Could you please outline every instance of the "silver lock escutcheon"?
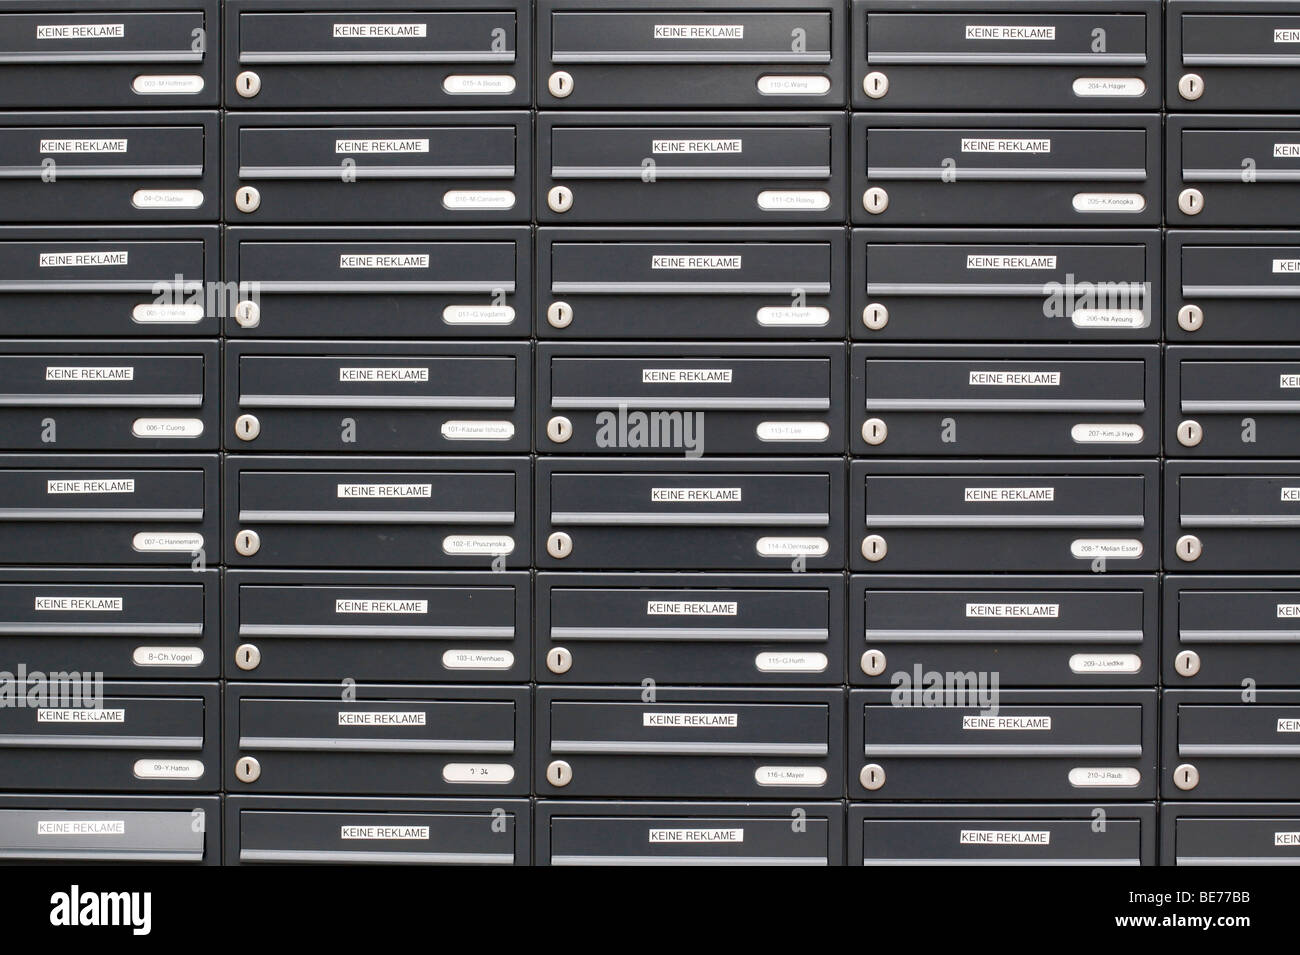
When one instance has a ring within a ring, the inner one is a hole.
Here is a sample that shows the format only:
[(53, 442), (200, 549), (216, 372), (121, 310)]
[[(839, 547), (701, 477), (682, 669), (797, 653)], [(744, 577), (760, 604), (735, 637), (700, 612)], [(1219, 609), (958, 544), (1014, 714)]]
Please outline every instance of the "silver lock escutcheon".
[(1204, 208), (1204, 197), (1200, 190), (1195, 188), (1188, 188), (1181, 191), (1178, 197), (1178, 207), (1185, 215), (1194, 216), (1200, 214)]
[(880, 676), (884, 671), (887, 665), (885, 653), (875, 648), (864, 651), (860, 659), (860, 667), (864, 674), (871, 676)]
[(554, 760), (548, 764), (546, 771), (546, 779), (552, 786), (559, 787), (567, 786), (573, 780), (573, 772), (569, 763), (563, 760)]
[(1196, 788), (1199, 783), (1199, 770), (1193, 765), (1185, 762), (1174, 769), (1173, 780), (1176, 787), (1183, 791), (1189, 791)]
[(1197, 652), (1190, 650), (1183, 650), (1176, 655), (1175, 662), (1175, 669), (1181, 676), (1188, 677), (1196, 676), (1201, 667), (1201, 659)]
[(862, 321), (865, 327), (871, 330), (881, 330), (888, 324), (889, 318), (888, 308), (882, 304), (876, 303), (870, 303), (863, 308)]
[(566, 647), (554, 647), (548, 651), (546, 658), (547, 669), (556, 674), (562, 674), (567, 672), (571, 669), (573, 661), (572, 653)]
[(256, 669), (260, 664), (261, 657), (260, 650), (256, 645), (245, 643), (237, 647), (235, 653), (235, 664), (239, 669), (247, 671)]
[(1176, 430), (1176, 436), (1179, 444), (1185, 447), (1194, 447), (1199, 445), (1203, 438), (1203, 429), (1200, 423), (1191, 419), (1182, 420)]
[(238, 210), (245, 213), (252, 213), (260, 207), (260, 191), (254, 186), (242, 186), (235, 192), (235, 203)]
[(1205, 91), (1205, 84), (1203, 78), (1195, 73), (1188, 73), (1181, 76), (1177, 86), (1179, 94), (1184, 100), (1192, 101), (1199, 100)]
[(553, 328), (566, 328), (573, 322), (573, 310), (569, 302), (557, 301), (550, 304), (547, 309), (547, 321)]
[(1195, 305), (1184, 305), (1178, 310), (1177, 321), (1180, 328), (1189, 333), (1197, 331), (1203, 326), (1204, 318), (1202, 307)]
[(260, 763), (256, 758), (249, 756), (243, 756), (235, 763), (235, 776), (243, 783), (250, 784), (256, 781), (260, 776)]
[(241, 556), (254, 556), (260, 549), (260, 536), (255, 530), (242, 529), (235, 535), (235, 549)]
[(242, 441), (254, 441), (260, 434), (260, 420), (253, 414), (240, 414), (234, 424), (235, 435)]
[(886, 777), (883, 767), (875, 763), (869, 763), (862, 767), (859, 776), (859, 780), (863, 788), (869, 791), (877, 791), (883, 787)]
[(569, 97), (574, 90), (574, 80), (571, 74), (566, 71), (560, 70), (551, 73), (548, 79), (548, 90), (553, 97), (561, 99)]
[(261, 77), (254, 71), (245, 70), (237, 74), (235, 81), (236, 92), (243, 98), (253, 98), (261, 91)]
[(573, 546), (571, 536), (564, 532), (558, 531), (549, 535), (546, 545), (547, 552), (552, 558), (563, 559), (572, 553)]
[(888, 425), (881, 419), (872, 417), (866, 420), (862, 426), (861, 432), (864, 442), (869, 445), (876, 446), (884, 443), (888, 436)]
[(1196, 561), (1202, 554), (1202, 543), (1198, 537), (1189, 534), (1179, 538), (1175, 546), (1176, 553), (1180, 560), (1190, 563)]
[(871, 562), (877, 562), (883, 559), (887, 554), (887, 543), (883, 537), (872, 533), (864, 538), (861, 545), (861, 552), (864, 558)]
[(573, 202), (573, 194), (571, 188), (560, 185), (552, 187), (548, 192), (547, 197), (548, 208), (557, 213), (564, 213), (571, 209)]
[(546, 430), (548, 438), (555, 443), (565, 443), (573, 436), (574, 430), (570, 419), (560, 414), (549, 419)]
[(883, 98), (889, 92), (889, 79), (883, 72), (873, 71), (865, 75), (862, 85), (865, 95), (873, 99)]
[(234, 317), (237, 324), (243, 328), (256, 328), (260, 322), (260, 307), (257, 303), (250, 301), (241, 301), (234, 307)]
[(883, 213), (889, 208), (889, 196), (885, 189), (878, 187), (870, 187), (863, 193), (862, 202), (864, 208), (869, 214), (878, 215)]

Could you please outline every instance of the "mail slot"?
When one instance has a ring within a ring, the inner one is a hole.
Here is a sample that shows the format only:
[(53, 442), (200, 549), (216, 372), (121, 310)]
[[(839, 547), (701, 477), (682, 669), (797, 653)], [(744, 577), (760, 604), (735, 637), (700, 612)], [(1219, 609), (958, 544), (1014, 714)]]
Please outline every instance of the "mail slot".
[(843, 453), (844, 445), (845, 349), (840, 344), (675, 344), (670, 347), (622, 344), (542, 344), (538, 346), (537, 448), (544, 453), (684, 455), (689, 458), (727, 454)]
[(960, 465), (932, 460), (876, 460), (851, 464), (851, 553), (853, 570), (880, 572), (1028, 572), (1119, 573), (1153, 571), (1159, 567), (1159, 469), (1155, 461), (968, 461)]
[(528, 452), (531, 358), (528, 343), (438, 342), (312, 342), (258, 341), (230, 343), (225, 349), (226, 425), (227, 443), (251, 451), (416, 452), (421, 451)]
[(845, 117), (841, 112), (784, 112), (681, 113), (545, 112), (537, 114), (537, 216), (542, 224), (626, 222), (728, 224), (840, 223), (843, 219), (844, 193)]
[(850, 864), (873, 866), (1127, 866), (1154, 865), (1156, 852), (1156, 813), (1154, 804), (1107, 804), (1101, 807), (1042, 804), (891, 805), (887, 804), (850, 805), (848, 815)]
[(221, 822), (220, 799), (216, 796), (120, 796), (18, 794), (0, 796), (0, 859), (9, 864), (88, 865), (157, 863), (219, 865), (221, 861), (220, 834)]
[(789, 799), (803, 796), (833, 800), (843, 795), (843, 694), (839, 689), (741, 688), (731, 689), (654, 686), (650, 688), (540, 687), (536, 694), (537, 755), (535, 790), (540, 796)]
[(1167, 256), (1166, 335), (1170, 342), (1300, 342), (1294, 316), (1296, 299), (1300, 299), (1300, 242), (1292, 231), (1251, 231), (1169, 230), (1166, 239)]
[(681, 459), (540, 459), (536, 467), (538, 569), (750, 570), (789, 571), (837, 569), (843, 564), (843, 464), (841, 459)]
[(854, 223), (875, 225), (1068, 226), (1074, 227), (1159, 225), (1161, 218), (1161, 116), (1153, 113), (1115, 114), (875, 113), (855, 115), (852, 121), (852, 177), (850, 206)]
[(842, 3), (820, 0), (725, 0), (701, 6), (688, 0), (648, 0), (626, 10), (607, 0), (542, 0), (537, 4), (538, 48), (537, 96), (543, 108), (568, 107), (655, 108), (671, 103), (677, 108), (715, 107), (830, 107), (844, 105), (845, 10)]
[(1300, 64), (1300, 6), (1285, 0), (1170, 0), (1167, 9), (1167, 99), (1170, 110), (1283, 111), (1300, 109), (1300, 95), (1294, 88), (1296, 69)]
[(545, 800), (536, 804), (536, 864), (556, 866), (823, 866), (843, 864), (843, 806), (838, 803), (789, 803), (577, 802)]
[(220, 674), (219, 627), (219, 584), (217, 571), (62, 570), (30, 569), (0, 571), (0, 668), (14, 675), (21, 664), (30, 672), (88, 671), (113, 679), (217, 678)]
[(189, 451), (218, 449), (217, 416), (219, 377), (217, 342), (179, 341), (172, 342), (33, 340), (0, 341), (0, 443), (6, 450)]
[(307, 5), (289, 0), (228, 0), (223, 4), (228, 40), (225, 47), (225, 101), (228, 109), (403, 108), (416, 104), (441, 108), (529, 105), (529, 52), (532, 46), (530, 5), (520, 0), (455, 0), (451, 3), (422, 0), (312, 0)]
[(225, 230), (225, 267), (229, 282), (238, 285), (241, 301), (230, 310), (224, 331), (232, 338), (464, 338), (527, 337), (530, 323), (532, 278), (531, 239), (527, 227), (460, 227), (440, 228), (385, 227), (347, 228), (236, 227)]
[(1279, 347), (1173, 346), (1166, 353), (1166, 453), (1171, 456), (1242, 457), (1287, 456), (1295, 453), (1295, 428), (1300, 415), (1300, 349)]
[(358, 113), (229, 113), (225, 116), (225, 219), (231, 224), (457, 223), (528, 222), (531, 142), (528, 112)]
[(1049, 346), (999, 345), (919, 346), (884, 344), (852, 347), (852, 417), (849, 428), (854, 455), (990, 456), (1015, 454), (1102, 457), (1157, 454), (1159, 450), (1160, 355), (1158, 346)]
[(851, 691), (849, 699), (849, 798), (868, 800), (1041, 799), (1082, 801), (1152, 799), (1156, 792), (1156, 690), (993, 690), (986, 673), (974, 684), (940, 673), (939, 680), (920, 685), (901, 682), (892, 689)]
[(1272, 573), (1300, 565), (1300, 542), (1294, 530), (1300, 526), (1300, 464), (1295, 459), (1263, 461), (1222, 460), (1184, 461), (1169, 459), (1165, 464), (1165, 566), (1168, 570)]
[(0, 108), (180, 108), (218, 104), (218, 52), (220, 45), (216, 0), (185, 0), (179, 3), (156, 0), (52, 4), (35, 0), (6, 3), (0, 14)]
[(538, 233), (538, 271), (537, 333), (540, 338), (593, 339), (842, 339), (848, 297), (844, 230), (813, 228), (789, 230), (751, 229), (540, 229)]
[(218, 114), (204, 111), (155, 112), (43, 113), (0, 113), (0, 205), (10, 223), (190, 222), (215, 221), (218, 215)]
[[(1264, 226), (1293, 227), (1295, 218), (1288, 212), (1300, 194), (1300, 116), (1178, 115), (1171, 113), (1167, 118), (1166, 220), (1170, 226)], [(1261, 92), (1260, 96), (1271, 98), (1271, 94)]]
[(1161, 3), (1157, 0), (1098, 3), (1087, 0), (1052, 0), (1010, 5), (1021, 9), (1004, 11), (981, 0), (925, 0), (853, 0), (852, 88), (854, 109), (1022, 109), (1114, 111), (1161, 108)]
[(53, 564), (166, 565), (201, 568), (206, 565), (205, 551), (218, 540), (218, 472), (216, 455), (164, 456), (160, 455), (80, 456), (45, 453), (32, 456), (0, 455), (0, 563), (27, 565)]
[(350, 459), (343, 457), (250, 457), (231, 455), (225, 461), (226, 563), (232, 567), (396, 567), (498, 570), (525, 565), (530, 548), (529, 465), (527, 458), (413, 457)]
[(218, 692), (216, 683), (100, 682), (91, 671), (70, 671), (52, 674), (28, 674), (22, 704), (0, 708), (0, 746), (5, 756), (0, 762), (0, 786), (8, 790), (31, 788), (38, 780), (40, 788), (55, 791), (216, 791), (219, 787), (219, 749)]
[(404, 680), (415, 676), (447, 682), (527, 682), (530, 671), (530, 586), (526, 571), (491, 574), (410, 572), (356, 574), (282, 571), (230, 571), (225, 578), (224, 658), (228, 677), (243, 680)]
[(217, 314), (200, 290), (218, 287), (220, 256), (217, 226), (77, 227), (2, 227), (0, 235), (0, 336), (55, 335), (73, 337), (120, 336), (205, 336), (215, 338), (218, 333)]
[(966, 673), (977, 683), (979, 673), (997, 673), (999, 686), (1058, 686), (1069, 687), (1154, 686), (1158, 680), (1158, 601), (1156, 577), (1116, 574), (1092, 574), (1068, 576), (979, 576), (951, 577), (856, 575), (849, 580), (849, 682), (874, 687), (896, 686), (905, 678), (923, 684), (928, 674)]
[(225, 860), (228, 865), (272, 864), (485, 865), (527, 865), (530, 857), (530, 806), (526, 799), (501, 800), (385, 798), (307, 796), (293, 797), (231, 795), (226, 801)]
[(529, 791), (530, 690), (526, 687), (511, 687), (350, 684), (351, 693), (341, 684), (229, 684), (225, 702), (226, 790), (232, 793), (306, 793), (399, 795), (417, 792), (433, 795), (526, 795)]
[(1300, 864), (1300, 805), (1293, 803), (1169, 803), (1161, 806), (1161, 865), (1194, 866), (1278, 866)]
[(849, 323), (854, 338), (872, 341), (985, 341), (1044, 342), (1153, 341), (1159, 338), (1161, 245), (1156, 230), (1076, 230), (1032, 232), (1005, 230), (854, 229), (851, 256), (854, 279)]
[(1300, 775), (1300, 690), (1255, 690), (1246, 701), (1242, 687), (1227, 690), (1165, 690), (1162, 699), (1162, 798), (1169, 800), (1294, 800)]
[(1300, 578), (1280, 576), (1192, 576), (1172, 575), (1165, 577), (1163, 627), (1164, 684), (1169, 687), (1244, 686), (1247, 679), (1266, 686), (1300, 685), (1300, 668), (1295, 649), (1300, 640)]
[(744, 574), (601, 575), (548, 573), (537, 576), (537, 649), (535, 667), (538, 683), (640, 684), (645, 679), (674, 684), (743, 684), (840, 685), (844, 676), (843, 577), (830, 574)]

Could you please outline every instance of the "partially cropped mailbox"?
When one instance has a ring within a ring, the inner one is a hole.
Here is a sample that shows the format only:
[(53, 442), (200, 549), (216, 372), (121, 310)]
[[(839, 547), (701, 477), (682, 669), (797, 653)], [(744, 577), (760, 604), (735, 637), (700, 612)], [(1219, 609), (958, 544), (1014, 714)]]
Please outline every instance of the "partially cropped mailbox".
[(537, 116), (537, 215), (544, 224), (649, 222), (660, 223), (742, 224), (839, 223), (844, 218), (845, 174), (844, 114), (827, 112), (671, 113), (549, 112)]
[(567, 802), (548, 800), (537, 803), (535, 865), (560, 866), (829, 866), (843, 863), (843, 812), (841, 804), (809, 802), (760, 804), (728, 803)]
[(1158, 680), (1157, 582), (1154, 575), (1093, 574), (1069, 576), (979, 576), (953, 577), (853, 575), (849, 584), (849, 682), (874, 687), (895, 686), (901, 674), (918, 683), (929, 673), (998, 674), (999, 686), (1154, 686)]
[(529, 53), (532, 46), (530, 4), (516, 0), (313, 0), (226, 0), (223, 4), (228, 39), (225, 45), (225, 102), (228, 109), (370, 108), (465, 107), (527, 106), (530, 100)]
[(400, 113), (229, 113), (225, 116), (225, 218), (228, 223), (251, 224), (325, 223), (408, 223), (415, 224), (528, 222), (531, 143), (528, 112)]
[(1070, 109), (1104, 111), (1160, 108), (1161, 102), (1161, 5), (1159, 0), (1130, 0), (1100, 3), (1090, 0), (1043, 0), (1006, 5), (990, 4), (985, 0), (852, 0), (852, 88), (854, 109)]
[(855, 229), (851, 250), (854, 277), (850, 325), (854, 338), (872, 341), (1003, 340), (1021, 342), (1087, 341), (1154, 341), (1159, 337), (1161, 240), (1158, 230), (1075, 230), (1026, 233), (1022, 230)]
[(159, 455), (82, 456), (47, 454), (27, 456), (0, 455), (0, 564), (45, 564), (164, 565), (200, 568), (207, 563), (206, 551), (218, 541), (218, 468), (216, 455), (163, 456)]
[(1161, 866), (1300, 865), (1300, 810), (1295, 803), (1251, 803), (1170, 803), (1161, 807)]
[(530, 542), (529, 464), (527, 458), (427, 458), (263, 457), (229, 456), (225, 462), (226, 541), (225, 560), (232, 567), (385, 567), (497, 569), (526, 564)]
[(714, 0), (704, 9), (688, 0), (644, 0), (627, 9), (606, 0), (541, 0), (537, 6), (538, 41), (537, 96), (541, 106), (637, 108), (674, 104), (677, 108), (766, 106), (831, 107), (844, 105), (845, 9), (837, 0)]
[(1279, 570), (1300, 566), (1300, 541), (1295, 531), (1300, 525), (1300, 464), (1295, 460), (1252, 461), (1228, 460), (1180, 461), (1170, 459), (1165, 465), (1165, 566), (1169, 570), (1275, 573)]
[(1008, 805), (988, 804), (946, 805), (900, 805), (876, 804), (850, 807), (848, 818), (850, 864), (873, 866), (943, 865), (948, 866), (1131, 866), (1154, 865), (1157, 827), (1155, 807), (1150, 804), (1106, 804), (1103, 828), (1099, 827), (1096, 807), (1055, 804)]
[(1166, 454), (1173, 456), (1238, 457), (1288, 456), (1296, 453), (1296, 427), (1300, 417), (1300, 348), (1211, 346), (1173, 347), (1166, 351)]
[(0, 796), (0, 858), (5, 864), (92, 865), (109, 863), (133, 865), (142, 863), (219, 865), (221, 861), (220, 834), (220, 799), (216, 796), (110, 796), (17, 794)]
[(1160, 115), (883, 113), (853, 116), (851, 136), (852, 173), (850, 209), (855, 223), (866, 225), (923, 225), (1080, 227), (1158, 225), (1161, 220), (1161, 119)]
[(528, 452), (531, 357), (527, 343), (420, 342), (416, 343), (348, 342), (344, 344), (258, 341), (229, 343), (225, 349), (226, 442), (251, 451), (414, 452)]
[(216, 112), (0, 113), (0, 197), (5, 219), (13, 223), (131, 223), (216, 221), (218, 213), (218, 128)]
[(536, 578), (537, 651), (534, 671), (540, 683), (640, 684), (645, 679), (674, 684), (737, 684), (838, 685), (844, 681), (843, 578), (836, 574), (779, 574), (607, 575), (545, 573)]
[(0, 336), (21, 336), (34, 334), (88, 337), (199, 336), (216, 337), (218, 308), (210, 308), (205, 290), (218, 287), (220, 252), (217, 226), (75, 227), (0, 227)]
[(915, 346), (887, 345), (855, 345), (852, 350), (851, 441), (854, 455), (918, 455), (959, 456), (1039, 455), (1105, 457), (1158, 454), (1159, 446), (1159, 350), (1157, 346), (1033, 346), (1011, 345)]
[(218, 692), (216, 683), (124, 683), (95, 681), (93, 673), (72, 671), (56, 684), (51, 682), (45, 702), (0, 708), (0, 746), (5, 756), (0, 762), (0, 786), (9, 791), (30, 788), (37, 779), (42, 789), (62, 791), (118, 791), (131, 793), (169, 791), (212, 791), (219, 786), (219, 747)]
[(226, 798), (225, 861), (227, 865), (265, 864), (494, 865), (527, 865), (530, 855), (530, 808), (527, 800), (509, 799), (478, 800), (311, 796), (288, 797), (231, 795)]
[(225, 269), (228, 282), (236, 283), (241, 300), (228, 311), (225, 332), (229, 337), (340, 338), (464, 338), (527, 337), (531, 316), (532, 241), (526, 227), (460, 227), (440, 228), (397, 227), (300, 229), (275, 227), (227, 228), (225, 235)]
[(364, 795), (400, 795), (418, 792), (434, 795), (521, 795), (529, 793), (529, 688), (354, 684), (350, 694), (338, 684), (228, 684), (224, 703), (226, 772), (225, 789), (232, 793), (352, 793)]
[(0, 447), (6, 450), (185, 451), (218, 449), (218, 378), (217, 343), (188, 341), (167, 342), (39, 341), (0, 341)]
[(1163, 658), (1164, 686), (1173, 688), (1184, 687), (1245, 686), (1248, 679), (1256, 685), (1283, 686), (1300, 684), (1300, 663), (1294, 648), (1300, 640), (1300, 578), (1287, 576), (1215, 576), (1169, 575), (1164, 579)]
[(1293, 690), (1257, 690), (1250, 701), (1244, 701), (1241, 687), (1228, 690), (1165, 690), (1162, 699), (1162, 799), (1234, 800), (1294, 799), (1300, 780), (1300, 703), (1300, 692)]
[(0, 571), (0, 668), (12, 672), (21, 661), (30, 671), (53, 672), (80, 670), (102, 673), (107, 679), (215, 679), (220, 675), (218, 571), (54, 570), (29, 569)]
[(442, 682), (526, 682), (530, 672), (530, 591), (527, 573), (331, 573), (295, 571), (229, 571), (225, 578), (223, 638), (226, 676), (242, 680), (371, 680), (433, 679)]
[(702, 454), (832, 454), (844, 451), (844, 349), (842, 345), (781, 344), (731, 345), (676, 344), (664, 346), (612, 344), (544, 344), (537, 349), (538, 386), (536, 447), (543, 453), (684, 455), (697, 458)]
[(1159, 469), (1155, 461), (1047, 461), (1043, 460), (971, 461), (957, 465), (927, 460), (882, 460), (852, 463), (850, 482), (850, 550), (853, 569), (890, 572), (1127, 572), (1156, 570), (1159, 565)]
[(1170, 115), (1167, 119), (1166, 221), (1172, 226), (1267, 226), (1290, 227), (1294, 225), (1293, 209), (1300, 195), (1300, 115)]
[(544, 228), (538, 231), (537, 335), (546, 339), (709, 339), (842, 338), (848, 296), (843, 229), (564, 229)]
[(840, 689), (732, 689), (655, 687), (653, 702), (644, 702), (642, 688), (586, 687), (538, 688), (537, 695), (535, 791), (542, 796), (603, 797), (795, 798), (834, 799), (843, 795), (843, 695)]
[(1171, 110), (1278, 111), (1300, 109), (1300, 92), (1295, 86), (1296, 67), (1300, 65), (1300, 5), (1292, 0), (1170, 0), (1167, 7), (1167, 100)]
[(116, 108), (214, 106), (219, 102), (218, 69), (220, 42), (216, 0), (128, 0), (50, 4), (41, 0), (12, 0), (0, 8), (0, 108)]
[(1300, 296), (1300, 240), (1294, 231), (1248, 231), (1170, 230), (1166, 237), (1167, 318), (1165, 324), (1167, 340), (1183, 342), (1300, 342), (1300, 328), (1295, 319), (1296, 304)]
[(1155, 690), (992, 690), (989, 684), (959, 685), (941, 679), (935, 686), (900, 685), (891, 690), (851, 691), (849, 701), (849, 798), (881, 801), (979, 799), (1124, 800), (1155, 798), (1158, 733)]
[(726, 460), (570, 459), (539, 459), (536, 472), (537, 564), (542, 569), (747, 570), (812, 570), (838, 568), (843, 564), (843, 459)]

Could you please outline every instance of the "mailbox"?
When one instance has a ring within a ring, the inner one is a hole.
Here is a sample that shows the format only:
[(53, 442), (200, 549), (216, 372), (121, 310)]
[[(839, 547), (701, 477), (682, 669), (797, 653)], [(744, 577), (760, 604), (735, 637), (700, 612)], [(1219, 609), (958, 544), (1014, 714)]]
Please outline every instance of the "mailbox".
[(221, 861), (220, 837), (221, 821), (220, 799), (216, 796), (116, 796), (15, 794), (0, 796), (0, 858), (9, 864), (85, 865), (157, 863), (219, 865)]
[(1300, 784), (1300, 745), (1295, 734), (1300, 733), (1300, 690), (1244, 690), (1238, 687), (1228, 690), (1165, 690), (1162, 697), (1162, 798), (1168, 800), (1291, 800)]
[(1167, 120), (1166, 222), (1171, 226), (1185, 227), (1261, 226), (1292, 227), (1295, 221), (1290, 211), (1300, 193), (1300, 116), (1254, 115), (1170, 115)]
[(1242, 687), (1247, 679), (1268, 686), (1300, 685), (1300, 672), (1294, 648), (1300, 637), (1300, 578), (1280, 576), (1216, 576), (1168, 575), (1164, 583), (1163, 643), (1164, 685), (1173, 688), (1215, 686)]
[(1169, 803), (1161, 806), (1161, 865), (1194, 866), (1264, 866), (1300, 864), (1300, 812), (1295, 803)]
[(1293, 530), (1300, 525), (1300, 468), (1295, 460), (1249, 461), (1213, 460), (1181, 461), (1170, 459), (1164, 465), (1165, 565), (1167, 570), (1272, 573), (1295, 566), (1300, 562), (1300, 543)]
[(1286, 456), (1294, 453), (1297, 416), (1300, 412), (1300, 349), (1271, 347), (1173, 346), (1166, 351), (1166, 453), (1171, 456), (1240, 457)]
[(1295, 299), (1300, 298), (1300, 242), (1293, 232), (1169, 230), (1166, 240), (1167, 259), (1166, 335), (1169, 342), (1226, 342), (1235, 344), (1257, 342), (1300, 342), (1293, 315)]
[(1300, 44), (1300, 5), (1286, 0), (1169, 0), (1166, 13), (1167, 45), (1167, 99), (1170, 110), (1281, 111), (1300, 109), (1300, 97), (1294, 89), (1295, 68), (1300, 65), (1296, 44)]

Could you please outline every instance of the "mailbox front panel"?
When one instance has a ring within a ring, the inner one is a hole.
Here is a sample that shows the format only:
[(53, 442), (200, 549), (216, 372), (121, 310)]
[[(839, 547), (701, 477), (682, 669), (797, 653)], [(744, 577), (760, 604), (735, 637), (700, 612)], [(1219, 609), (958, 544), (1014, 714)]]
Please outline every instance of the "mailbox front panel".
[(228, 445), (251, 451), (316, 451), (370, 453), (415, 452), (527, 452), (532, 359), (527, 343), (439, 342), (388, 343), (373, 341), (337, 343), (259, 341), (230, 343), (225, 348), (226, 376), (225, 430)]
[(1161, 866), (1279, 866), (1300, 865), (1300, 805), (1293, 803), (1171, 803), (1161, 807)]
[(226, 798), (225, 864), (396, 865), (527, 865), (530, 857), (530, 807), (527, 800), (418, 799), (321, 796), (275, 797), (234, 795)]
[(1153, 571), (1159, 567), (1159, 468), (1155, 462), (1017, 460), (997, 462), (973, 461), (960, 466), (925, 460), (881, 460), (851, 464), (850, 551), (853, 570), (881, 572), (1038, 572), (1115, 573)]
[(1273, 226), (1290, 227), (1295, 221), (1291, 211), (1300, 192), (1300, 115), (1178, 115), (1170, 113), (1167, 119), (1167, 145), (1166, 220), (1171, 227)]
[(1250, 701), (1244, 701), (1241, 687), (1229, 690), (1166, 690), (1163, 695), (1162, 744), (1163, 765), (1161, 793), (1163, 800), (1293, 800), (1300, 782), (1300, 743), (1296, 742), (1300, 727), (1300, 690), (1257, 690)]
[(1184, 343), (1213, 342), (1300, 342), (1300, 329), (1295, 320), (1295, 300), (1300, 297), (1300, 242), (1294, 232), (1172, 230), (1167, 233), (1167, 309), (1165, 326), (1168, 340)]
[(646, 679), (675, 684), (732, 684), (837, 685), (844, 681), (843, 578), (835, 574), (772, 575), (663, 574), (605, 575), (548, 573), (537, 576), (537, 648), (535, 670), (538, 683), (639, 684)]
[(542, 339), (821, 339), (842, 338), (848, 297), (844, 232), (840, 229), (540, 229), (538, 235), (536, 334)]
[[(839, 803), (777, 803), (758, 805), (747, 803), (621, 802), (567, 802), (544, 800), (536, 804), (536, 864), (556, 866), (825, 866), (843, 864), (843, 806)], [(801, 827), (791, 824), (797, 818), (803, 821)]]
[(332, 683), (342, 680), (411, 680), (431, 682), (526, 682), (530, 674), (530, 588), (527, 573), (330, 573), (283, 571), (229, 571), (225, 578), (224, 662), (227, 677), (242, 680), (315, 680)]
[(852, 683), (873, 687), (895, 686), (901, 675), (914, 677), (916, 672), (998, 673), (999, 686), (1056, 686), (1071, 687), (1154, 686), (1158, 683), (1158, 590), (1155, 576), (1087, 575), (1053, 577), (993, 576), (954, 577), (853, 575), (849, 588), (849, 676)]
[(1109, 230), (1037, 231), (854, 229), (851, 252), (853, 287), (850, 321), (853, 337), (866, 341), (991, 341), (1042, 342), (1153, 341), (1159, 337), (1160, 239), (1158, 231)]
[(528, 687), (507, 687), (355, 684), (351, 700), (343, 698), (342, 684), (227, 684), (225, 702), (226, 790), (231, 793), (306, 793), (399, 795), (422, 792), (434, 795), (521, 795), (529, 793), (530, 708)]
[(946, 346), (856, 345), (852, 351), (852, 393), (850, 431), (853, 454), (872, 457), (902, 455), (965, 456), (1037, 455), (1094, 457), (1153, 456), (1159, 452), (1159, 347), (974, 345)]
[(1255, 461), (1170, 461), (1165, 464), (1164, 508), (1165, 512), (1165, 567), (1169, 570), (1270, 573), (1300, 565), (1300, 543), (1294, 531), (1300, 524), (1300, 467), (1295, 460)]
[(9, 865), (131, 865), (147, 863), (220, 865), (221, 861), (221, 810), (218, 796), (119, 796), (14, 794), (0, 796), (0, 860)]
[(841, 690), (684, 688), (656, 686), (654, 702), (644, 702), (640, 685), (629, 688), (597, 687), (539, 687), (536, 692), (537, 738), (535, 790), (541, 797), (673, 797), (778, 799), (805, 796), (820, 799), (841, 797), (843, 790), (843, 695)]
[(1171, 456), (1219, 457), (1270, 457), (1294, 454), (1300, 430), (1300, 349), (1271, 347), (1174, 347), (1166, 351), (1166, 453)]
[(1084, 802), (1154, 798), (1156, 791), (1156, 692), (1152, 690), (1003, 690), (994, 695), (986, 674), (962, 684), (938, 672), (938, 684), (901, 684), (890, 690), (859, 690), (849, 693), (849, 796), (855, 800), (1043, 799)]
[(1171, 688), (1227, 686), (1241, 687), (1247, 678), (1265, 686), (1300, 686), (1300, 664), (1294, 651), (1300, 636), (1300, 578), (1272, 576), (1169, 576), (1164, 580), (1163, 649), (1164, 685)]
[(1300, 43), (1300, 7), (1287, 0), (1169, 0), (1166, 15), (1167, 45), (1167, 101), (1171, 111), (1283, 111), (1300, 109), (1300, 95), (1293, 84), (1300, 59), (1295, 44)]

